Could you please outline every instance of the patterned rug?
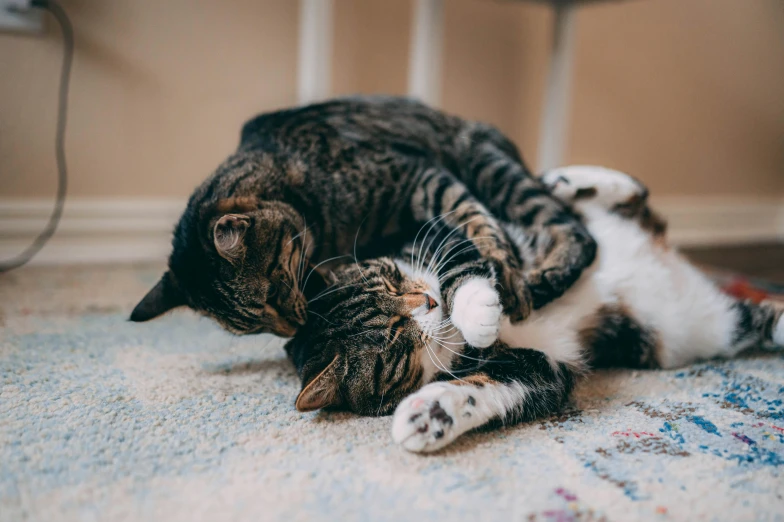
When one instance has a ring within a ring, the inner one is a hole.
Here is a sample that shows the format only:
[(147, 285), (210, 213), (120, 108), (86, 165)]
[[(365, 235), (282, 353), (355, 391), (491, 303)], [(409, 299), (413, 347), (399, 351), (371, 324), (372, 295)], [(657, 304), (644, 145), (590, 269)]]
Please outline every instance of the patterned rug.
[[(126, 322), (131, 307), (157, 279), (161, 266), (103, 268), (25, 269), (0, 279), (0, 520), (134, 520), (408, 520), (598, 521), (603, 520), (784, 520), (784, 355), (759, 352), (734, 361), (705, 363), (675, 371), (613, 371), (598, 373), (580, 385), (568, 410), (558, 417), (497, 431), (468, 435), (442, 453), (426, 456), (409, 454), (391, 444), (389, 418), (362, 418), (342, 413), (299, 414), (293, 406), (299, 383), (277, 340), (270, 337), (235, 338), (186, 310), (143, 325)], [(780, 289), (721, 276), (729, 291), (775, 293)]]

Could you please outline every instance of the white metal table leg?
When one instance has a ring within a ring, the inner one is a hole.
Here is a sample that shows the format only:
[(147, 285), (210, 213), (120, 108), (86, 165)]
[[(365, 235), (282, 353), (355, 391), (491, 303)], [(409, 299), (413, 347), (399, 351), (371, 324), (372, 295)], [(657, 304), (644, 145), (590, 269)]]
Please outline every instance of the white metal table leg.
[(408, 94), (430, 105), (438, 106), (441, 98), (441, 75), (444, 16), (444, 5), (443, 0), (416, 0), (414, 10), (409, 62), (408, 83)]
[(299, 43), (297, 91), (299, 103), (304, 104), (322, 100), (330, 95), (331, 84), (332, 49), (333, 27), (333, 0), (300, 0), (299, 29)]
[(570, 4), (556, 6), (555, 13), (552, 53), (547, 81), (546, 97), (540, 129), (538, 157), (539, 168), (540, 172), (563, 164), (568, 132), (568, 122), (570, 110), (570, 94), (573, 54), (576, 8)]

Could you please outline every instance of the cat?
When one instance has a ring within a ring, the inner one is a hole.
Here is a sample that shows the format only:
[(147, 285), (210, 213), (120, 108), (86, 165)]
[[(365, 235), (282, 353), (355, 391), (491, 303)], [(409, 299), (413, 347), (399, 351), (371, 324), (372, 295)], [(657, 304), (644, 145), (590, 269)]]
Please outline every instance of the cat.
[[(528, 172), (515, 146), (493, 127), (447, 115), (410, 99), (390, 97), (355, 97), (260, 115), (244, 124), (238, 149), (195, 191), (175, 229), (168, 270), (131, 313), (131, 321), (147, 321), (183, 304), (208, 316), (234, 334), (271, 333), (287, 337), (308, 320), (307, 296), (320, 290), (320, 273), (339, 260), (372, 257), (398, 251), (425, 225), (455, 238), (468, 239), (476, 246), (445, 262), (455, 269), (442, 284), (442, 293), (449, 303), (464, 277), (497, 278), (505, 311), (517, 320), (561, 295), (595, 257), (595, 243), (577, 217)], [(528, 232), (545, 231), (553, 241), (546, 250), (531, 251), (524, 265), (497, 219), (513, 222)], [(465, 337), (480, 346), (490, 343), (491, 335), (472, 337), (474, 329), (458, 320), (454, 323), (466, 328)]]
[[(421, 453), (438, 450), (469, 430), (497, 423), (510, 424), (557, 412), (566, 401), (577, 379), (592, 367), (671, 368), (714, 357), (731, 357), (746, 348), (764, 341), (784, 346), (784, 321), (781, 306), (738, 301), (722, 293), (711, 281), (666, 244), (664, 223), (646, 204), (647, 190), (627, 174), (597, 167), (577, 166), (551, 170), (542, 177), (553, 193), (580, 213), (599, 246), (598, 259), (563, 296), (516, 324), (504, 319), (496, 342), (484, 349), (472, 345), (447, 319), (450, 308), (440, 295), (441, 267), (404, 259), (381, 258), (337, 269), (335, 286), (311, 302), (323, 319), (309, 325), (285, 345), (304, 385), (296, 401), (297, 410), (308, 411), (325, 407), (342, 407), (367, 416), (393, 413), (392, 439), (407, 450)], [(487, 307), (498, 307), (493, 280), (476, 276), (461, 284), (453, 301), (452, 317), (483, 316)], [(544, 234), (532, 236), (514, 225), (506, 224), (522, 253), (553, 240)], [(438, 255), (429, 261), (438, 265)]]

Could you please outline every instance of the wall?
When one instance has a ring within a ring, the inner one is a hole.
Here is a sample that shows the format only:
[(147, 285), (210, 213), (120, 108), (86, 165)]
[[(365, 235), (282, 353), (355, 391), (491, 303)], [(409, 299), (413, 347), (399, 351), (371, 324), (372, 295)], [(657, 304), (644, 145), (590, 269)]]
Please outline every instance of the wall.
[[(578, 20), (569, 162), (600, 163), (632, 171), (659, 195), (784, 196), (784, 4), (779, 0), (633, 0), (595, 4), (580, 9)], [(295, 103), (298, 2), (291, 0), (234, 0), (229, 3), (200, 0), (62, 0), (74, 23), (77, 40), (67, 145), (71, 181), (70, 194), (76, 197), (185, 197), (235, 146), (241, 122), (253, 113)], [(546, 5), (487, 0), (447, 0), (443, 106), (453, 112), (493, 122), (516, 139), (534, 165), (552, 16)], [(0, 35), (0, 198), (48, 197), (53, 193), (55, 176), (53, 149), (56, 89), (61, 53), (59, 34), (53, 23), (45, 38)], [(335, 0), (335, 56), (333, 83), (335, 92), (405, 92), (411, 2), (379, 0)]]
[[(296, 103), (297, 2), (290, 0), (233, 0), (229, 3), (204, 0), (60, 0), (73, 22), (77, 45), (72, 78), (67, 146), (71, 196), (185, 197), (236, 145), (241, 124), (250, 114)], [(61, 49), (60, 34), (52, 20), (46, 38), (0, 35), (0, 61), (3, 77), (0, 84), (0, 196), (26, 197), (47, 196), (54, 192), (55, 172), (53, 145)]]
[(576, 58), (575, 91), (570, 158), (571, 162), (604, 163), (632, 171), (651, 186), (653, 193), (731, 195), (784, 195), (784, 13), (784, 3), (779, 0), (642, 0), (596, 5), (581, 12)]

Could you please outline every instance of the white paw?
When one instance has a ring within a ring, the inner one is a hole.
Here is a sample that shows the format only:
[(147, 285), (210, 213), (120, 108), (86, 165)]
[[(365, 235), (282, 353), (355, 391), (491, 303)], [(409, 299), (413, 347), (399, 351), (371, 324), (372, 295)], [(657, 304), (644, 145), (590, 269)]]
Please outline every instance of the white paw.
[(433, 383), (405, 399), (397, 408), (393, 417), (392, 436), (395, 443), (412, 452), (428, 452), (435, 451), (447, 445), (473, 426), (470, 421), (476, 401), (471, 395), (467, 395), (453, 385), (445, 383)]
[(644, 194), (645, 190), (636, 180), (622, 172), (597, 166), (569, 166), (550, 170), (541, 176), (542, 181), (552, 192), (558, 198), (566, 202), (571, 202), (582, 199), (591, 200), (609, 208), (614, 205), (627, 202), (634, 197)]
[(494, 343), (498, 336), (502, 310), (498, 293), (494, 288), (492, 282), (486, 279), (478, 278), (469, 281), (460, 286), (456, 292), (453, 304), (451, 319), (455, 327), (459, 329), (465, 341), (472, 346), (479, 348), (487, 347)]

